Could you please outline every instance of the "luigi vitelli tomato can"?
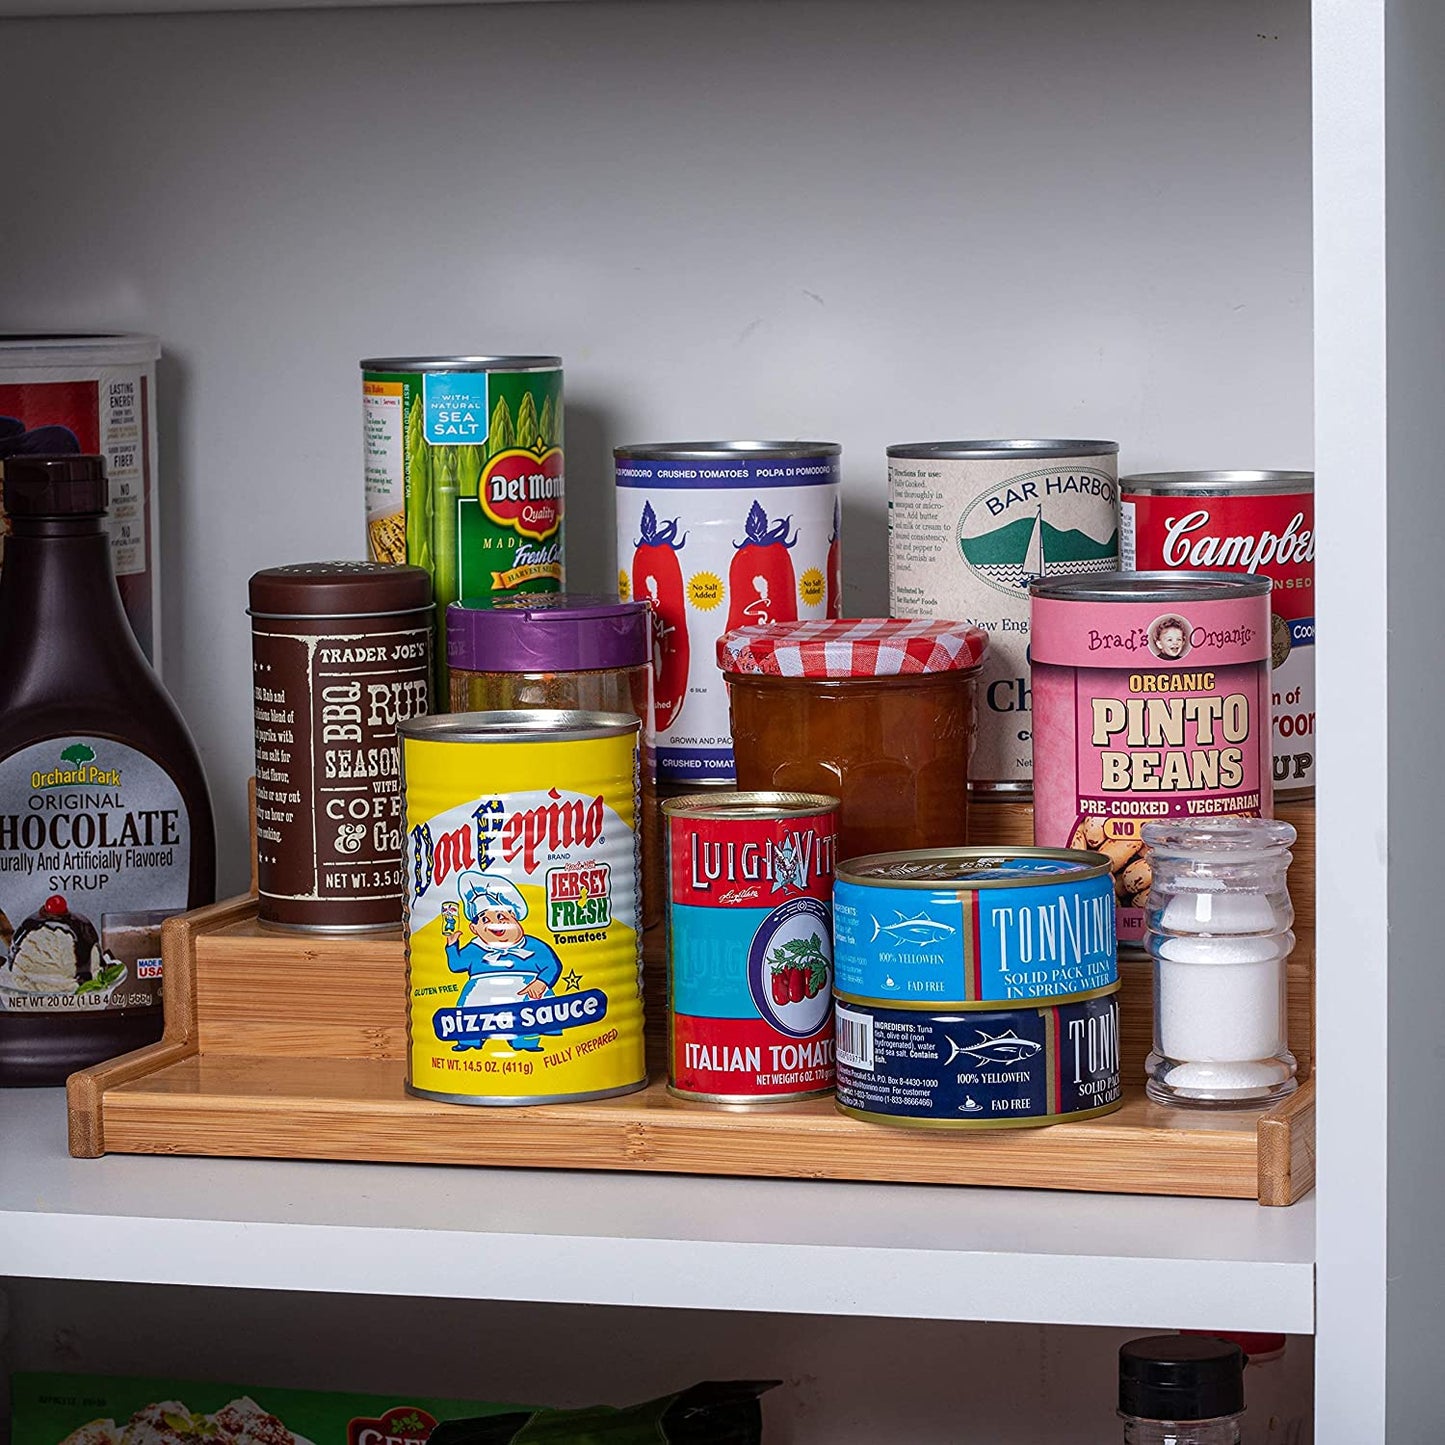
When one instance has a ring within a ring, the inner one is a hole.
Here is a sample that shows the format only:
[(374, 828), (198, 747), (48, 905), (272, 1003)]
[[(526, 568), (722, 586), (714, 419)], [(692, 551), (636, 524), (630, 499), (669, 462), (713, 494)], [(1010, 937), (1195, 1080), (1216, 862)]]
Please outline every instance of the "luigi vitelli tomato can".
[(832, 897), (839, 802), (835, 797), (795, 792), (717, 790), (668, 800), (664, 805), (668, 845), (669, 1087), (678, 1096), (735, 1104), (780, 1102), (829, 1091), (835, 1082), (832, 1000)]
[(660, 782), (707, 783), (734, 780), (727, 693), (715, 661), (718, 638), (740, 626), (837, 617), (841, 591), (840, 445), (826, 442), (722, 441), (639, 445), (616, 449), (619, 595), (651, 603), (657, 619), (654, 652), (657, 769)]

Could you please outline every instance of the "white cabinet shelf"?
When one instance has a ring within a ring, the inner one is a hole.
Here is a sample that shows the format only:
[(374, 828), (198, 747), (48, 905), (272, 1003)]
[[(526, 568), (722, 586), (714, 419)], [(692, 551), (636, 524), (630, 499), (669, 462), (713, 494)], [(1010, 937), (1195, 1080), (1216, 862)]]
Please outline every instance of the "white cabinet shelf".
[(1144, 1327), (1204, 1327), (1308, 1333), (1313, 1329), (1313, 1208), (1309, 1200), (1286, 1210), (1240, 1202), (873, 1185), (122, 1156), (75, 1162), (64, 1155), (65, 1104), (58, 1090), (9, 1096), (0, 1117), (0, 1275), (314, 1291), (822, 1314)]

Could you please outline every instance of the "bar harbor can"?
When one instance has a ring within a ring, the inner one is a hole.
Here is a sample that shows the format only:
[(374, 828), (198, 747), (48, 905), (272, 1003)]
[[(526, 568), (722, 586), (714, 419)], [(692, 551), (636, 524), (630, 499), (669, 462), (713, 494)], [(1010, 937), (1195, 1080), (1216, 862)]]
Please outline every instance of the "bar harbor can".
[(1146, 821), (1272, 815), (1269, 578), (1221, 572), (1146, 572), (1032, 582), (1032, 655), (1036, 749), (1034, 837), (1039, 846), (1087, 849), (1108, 858), (1118, 906), (1119, 944), (1138, 946), (1144, 935), (1145, 908), (1152, 879), (1140, 831)]
[(872, 1122), (925, 1129), (968, 1131), (1040, 1126), (1102, 1116), (1121, 1107), (1118, 985), (1067, 1001), (968, 1010), (944, 1006), (928, 1011), (883, 1007), (837, 996), (837, 1105), (843, 1113)]
[(654, 649), (656, 745), (659, 782), (704, 783), (734, 780), (727, 693), (715, 663), (717, 642), (724, 633), (748, 624), (832, 618), (839, 615), (841, 554), (839, 487), (841, 447), (829, 442), (719, 441), (638, 445), (615, 449), (619, 595), (651, 603), (657, 619)]
[(406, 895), (409, 1093), (454, 1103), (500, 1105), (587, 1100), (632, 1092), (646, 1085), (640, 965), (638, 818), (639, 720), (628, 714), (538, 709), (448, 715), (404, 722), (401, 730), (407, 824)]
[(734, 1104), (782, 1102), (830, 1091), (834, 1081), (832, 995), (832, 903), (839, 800), (823, 795), (774, 791), (734, 792), (713, 790), (664, 802), (668, 850), (669, 1089), (680, 1097)]
[(899, 852), (852, 859), (838, 867), (834, 895), (834, 955), (837, 991), (853, 999), (890, 1008), (996, 1007), (1015, 1000), (1059, 1001), (1097, 992), (1117, 982), (1114, 892), (1108, 861), (1096, 853), (1058, 849), (968, 847)]
[(1273, 785), (1277, 800), (1311, 798), (1315, 779), (1315, 633), (1313, 473), (1299, 471), (1202, 471), (1135, 475), (1120, 479), (1121, 565), (1127, 569), (1225, 570), (1270, 577), (1273, 726)]
[(1034, 577), (1065, 578), (1118, 568), (1117, 443), (1111, 441), (1027, 439), (913, 443), (888, 447), (890, 612), (897, 617), (960, 620), (989, 633), (989, 647), (979, 686), (979, 730), (968, 781), (974, 797), (1028, 798), (1034, 763), (1029, 656), (1029, 581)]

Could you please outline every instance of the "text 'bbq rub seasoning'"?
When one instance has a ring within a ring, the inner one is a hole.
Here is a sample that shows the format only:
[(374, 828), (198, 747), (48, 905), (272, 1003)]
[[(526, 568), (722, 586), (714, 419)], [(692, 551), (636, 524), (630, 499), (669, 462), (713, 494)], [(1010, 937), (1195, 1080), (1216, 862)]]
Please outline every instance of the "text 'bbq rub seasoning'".
[(5, 463), (4, 498), (11, 525), (0, 586), (0, 673), (6, 692), (0, 716), (0, 1084), (60, 1084), (70, 1072), (157, 1040), (162, 1028), (161, 924), (168, 916), (213, 900), (216, 840), (208, 792), (194, 744), (178, 712), (146, 661), (128, 624), (112, 572), (112, 546), (104, 525), (108, 490), (103, 457), (75, 455), (62, 457), (12, 456)]
[(325, 562), (264, 569), (250, 579), (256, 772), (256, 817), (259, 917), (268, 924), (306, 929), (343, 930), (397, 927), (401, 920), (403, 829), (398, 724), (429, 711), (432, 622), (430, 579), (422, 569), (357, 562)]
[(537, 709), (449, 715), (402, 724), (407, 829), (408, 1091), (455, 1103), (501, 1105), (592, 1099), (635, 1091), (646, 1083), (640, 965), (638, 813), (638, 719), (630, 714)]
[(1151, 879), (1140, 829), (1149, 820), (1191, 820), (1225, 815), (1272, 816), (1269, 579), (1222, 573), (1118, 573), (1032, 584), (1032, 646), (1036, 747), (1034, 829), (1039, 846), (1082, 848), (1107, 855), (1114, 878), (1120, 943), (1138, 944), (1144, 935), (1145, 910)]

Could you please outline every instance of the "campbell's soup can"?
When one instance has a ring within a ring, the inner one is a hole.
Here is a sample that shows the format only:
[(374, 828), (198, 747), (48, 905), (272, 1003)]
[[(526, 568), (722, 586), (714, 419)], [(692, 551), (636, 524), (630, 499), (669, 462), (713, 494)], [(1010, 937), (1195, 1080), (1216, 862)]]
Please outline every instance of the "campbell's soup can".
[(666, 783), (732, 782), (735, 777), (726, 689), (716, 662), (716, 643), (724, 633), (745, 625), (838, 617), (841, 591), (840, 445), (824, 442), (721, 441), (630, 446), (616, 449), (618, 575), (620, 596), (651, 603), (656, 616), (654, 648), (656, 751), (658, 779)]
[(407, 835), (405, 842), (409, 1092), (450, 1102), (496, 1106), (594, 1099), (631, 1092), (645, 1086), (639, 907), (639, 719), (629, 714), (536, 709), (415, 718), (401, 725)]
[(1034, 581), (1031, 587), (1033, 689), (1036, 728), (1034, 838), (1038, 846), (1088, 850), (1108, 857), (1118, 910), (1117, 931), (1120, 945), (1141, 942), (1151, 874), (1140, 833), (1144, 822), (1234, 815), (1271, 817), (1270, 579), (1218, 572), (1148, 572)]
[(1312, 796), (1315, 778), (1315, 554), (1313, 473), (1293, 471), (1199, 471), (1133, 475), (1120, 480), (1121, 566), (1131, 570), (1233, 570), (1270, 577), (1273, 728), (1273, 783), (1276, 797), (1282, 800)]
[(1033, 577), (1065, 578), (1118, 569), (1117, 443), (1112, 441), (1024, 439), (912, 443), (888, 447), (890, 612), (896, 617), (958, 620), (985, 630), (990, 640), (978, 687), (978, 734), (969, 772), (970, 791), (978, 798), (1027, 798), (1032, 785), (1034, 761), (1032, 701), (1029, 659), (1029, 582)]
[(796, 791), (714, 791), (667, 800), (663, 805), (668, 844), (669, 1089), (681, 1097), (735, 1104), (780, 1102), (830, 1091), (834, 1084), (833, 983), (833, 895), (839, 799)]

